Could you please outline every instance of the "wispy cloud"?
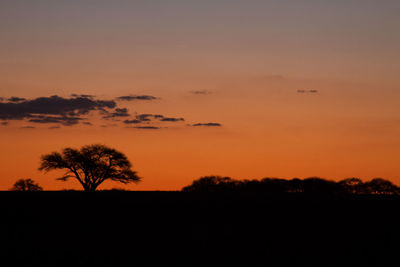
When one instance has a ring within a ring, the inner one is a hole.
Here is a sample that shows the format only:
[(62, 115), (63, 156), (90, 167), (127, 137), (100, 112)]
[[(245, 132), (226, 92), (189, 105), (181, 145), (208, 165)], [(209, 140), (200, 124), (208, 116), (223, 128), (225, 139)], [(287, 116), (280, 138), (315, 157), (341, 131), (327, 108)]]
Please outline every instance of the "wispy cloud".
[(103, 117), (104, 118), (108, 119), (107, 118), (124, 117), (129, 117), (130, 115), (127, 108), (117, 108), (113, 111), (115, 112), (107, 113), (109, 114)]
[(301, 90), (297, 90), (297, 93), (303, 94), (308, 93), (315, 94), (313, 93), (318, 93), (318, 90), (307, 90), (299, 89)]
[(147, 101), (151, 100), (155, 100), (158, 99), (157, 97), (149, 95), (126, 95), (128, 96), (123, 96), (117, 97), (117, 100), (124, 101), (128, 101), (143, 100)]
[(199, 127), (222, 127), (222, 124), (218, 123), (208, 122), (210, 123), (200, 123), (192, 124), (192, 126)]
[(137, 127), (132, 127), (138, 129), (150, 130), (154, 130), (161, 129), (161, 127), (153, 126), (135, 126)]
[(94, 99), (95, 97), (94, 95), (84, 94), (71, 94), (72, 97), (79, 98), (79, 97), (86, 98)]
[(50, 123), (54, 123), (61, 124), (65, 126), (69, 126), (77, 124), (83, 119), (78, 117), (60, 116), (44, 116), (40, 115), (38, 116), (33, 116), (33, 118), (28, 120), (29, 122), (36, 123), (46, 124)]
[(198, 90), (194, 91), (191, 91), (192, 94), (199, 95), (207, 95), (212, 93), (211, 91), (205, 90)]
[(137, 124), (145, 122), (145, 123), (157, 121), (155, 122), (176, 122), (185, 121), (185, 119), (183, 118), (167, 117), (163, 115), (157, 114), (138, 114), (135, 119), (131, 120), (125, 120), (124, 123), (127, 124)]

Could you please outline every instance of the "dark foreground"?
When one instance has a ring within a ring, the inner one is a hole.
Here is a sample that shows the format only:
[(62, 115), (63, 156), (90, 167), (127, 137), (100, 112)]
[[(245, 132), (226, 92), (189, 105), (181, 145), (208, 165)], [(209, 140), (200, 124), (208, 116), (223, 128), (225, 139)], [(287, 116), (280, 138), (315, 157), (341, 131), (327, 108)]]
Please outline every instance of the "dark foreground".
[(387, 196), (335, 196), (276, 195), (254, 194), (200, 194), (176, 192), (100, 192), (89, 194), (82, 192), (40, 192), (34, 193), (0, 192), (1, 208), (0, 234), (1, 242), (0, 259), (4, 266), (300, 266), (400, 266), (400, 221), (399, 216), (400, 198)]

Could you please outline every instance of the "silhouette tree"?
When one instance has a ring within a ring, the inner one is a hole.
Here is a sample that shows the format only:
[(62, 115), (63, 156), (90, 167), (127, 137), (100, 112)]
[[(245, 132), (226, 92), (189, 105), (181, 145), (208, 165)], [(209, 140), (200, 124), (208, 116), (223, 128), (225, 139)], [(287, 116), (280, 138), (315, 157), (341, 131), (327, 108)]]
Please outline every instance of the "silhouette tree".
[(193, 181), (194, 182), (190, 185), (185, 187), (181, 190), (188, 192), (197, 191), (207, 192), (224, 191), (226, 191), (238, 188), (238, 181), (233, 180), (229, 177), (213, 176), (204, 176), (206, 177), (202, 177), (197, 180)]
[(317, 177), (311, 177), (303, 180), (302, 183), (303, 192), (305, 193), (318, 194), (324, 194), (341, 193), (341, 187), (336, 182)]
[(355, 194), (359, 194), (364, 193), (364, 184), (361, 179), (353, 177), (351, 178), (347, 178), (340, 181), (337, 183), (348, 193)]
[(375, 178), (370, 181), (366, 182), (364, 185), (364, 189), (367, 193), (372, 194), (399, 194), (400, 190), (399, 187), (398, 187), (391, 182), (387, 180), (380, 178)]
[(82, 146), (80, 149), (67, 148), (63, 149), (62, 153), (55, 152), (41, 156), (41, 165), (38, 170), (49, 172), (47, 171), (62, 169), (67, 170), (62, 177), (57, 180), (66, 181), (71, 178), (76, 179), (83, 187), (85, 191), (95, 191), (100, 184), (107, 180), (117, 181), (125, 184), (140, 181), (140, 177), (137, 176), (135, 171), (131, 170), (132, 165), (124, 154), (116, 150), (100, 144)]
[(288, 192), (293, 193), (302, 193), (304, 191), (303, 184), (303, 180), (302, 180), (298, 178), (294, 178), (288, 181)]
[(16, 181), (12, 188), (9, 190), (14, 191), (41, 191), (44, 189), (37, 183), (36, 183), (31, 179), (21, 179), (17, 181)]

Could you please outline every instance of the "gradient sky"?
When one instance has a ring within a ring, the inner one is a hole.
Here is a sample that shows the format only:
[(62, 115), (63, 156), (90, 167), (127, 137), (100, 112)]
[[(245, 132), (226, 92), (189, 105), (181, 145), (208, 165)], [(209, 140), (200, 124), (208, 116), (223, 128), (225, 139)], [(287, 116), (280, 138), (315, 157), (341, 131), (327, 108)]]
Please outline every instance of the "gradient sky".
[[(400, 81), (399, 77), (400, 61), (400, 2), (396, 0), (275, 0), (228, 0), (157, 0), (130, 1), (126, 0), (65, 0), (1, 0), (0, 5), (0, 96), (4, 107), (10, 97), (26, 98), (22, 102), (55, 95), (72, 100), (71, 94), (91, 94), (98, 100), (114, 101), (118, 108), (127, 108), (130, 117), (103, 119), (99, 111), (91, 111), (83, 118), (94, 125), (77, 124), (65, 126), (58, 123), (34, 123), (27, 120), (0, 120), (0, 189), (7, 190), (18, 178), (32, 178), (48, 189), (79, 188), (78, 182), (57, 182), (58, 172), (43, 174), (37, 171), (41, 155), (69, 146), (74, 147), (94, 143), (103, 143), (126, 153), (143, 180), (140, 184), (125, 186), (134, 190), (176, 190), (203, 175), (224, 175), (239, 179), (250, 179), (276, 176), (285, 178), (317, 176), (335, 180), (355, 176), (365, 180), (380, 176), (400, 184)], [(185, 118), (184, 122), (154, 122), (159, 129), (141, 129), (129, 127), (122, 121), (145, 113), (160, 114), (169, 118)], [(117, 101), (117, 96), (155, 96), (154, 100)], [(218, 123), (222, 126), (190, 126), (198, 123)], [(115, 183), (107, 183), (102, 188), (123, 187)]]

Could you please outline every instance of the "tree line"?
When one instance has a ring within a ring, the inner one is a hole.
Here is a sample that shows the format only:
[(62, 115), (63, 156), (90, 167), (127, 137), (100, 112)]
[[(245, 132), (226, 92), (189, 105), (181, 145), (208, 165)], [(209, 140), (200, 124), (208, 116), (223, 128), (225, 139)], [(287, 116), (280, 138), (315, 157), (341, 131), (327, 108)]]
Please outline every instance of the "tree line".
[[(318, 193), (377, 194), (400, 195), (400, 188), (389, 181), (381, 178), (375, 178), (369, 181), (365, 182), (358, 178), (347, 178), (337, 182), (317, 177), (312, 177), (304, 179), (295, 178), (291, 179), (271, 178), (266, 178), (259, 180), (236, 180), (229, 177), (215, 176), (205, 176), (193, 181), (191, 185), (185, 186), (181, 191), (188, 192), (217, 192), (230, 191), (253, 192), (280, 193)], [(125, 184), (140, 182), (141, 179), (132, 168), (132, 164), (128, 159), (125, 154), (112, 148), (99, 144), (82, 146), (80, 149), (68, 148), (64, 148), (61, 152), (54, 152), (42, 155), (39, 170), (46, 172), (54, 170), (65, 170), (64, 175), (56, 179), (63, 181), (76, 180), (83, 187), (84, 191), (95, 191), (103, 182), (108, 180)], [(10, 190), (17, 191), (41, 191), (44, 189), (40, 185), (31, 179), (19, 179)]]
[(229, 177), (213, 176), (205, 176), (193, 181), (193, 183), (183, 188), (182, 191), (187, 192), (254, 192), (277, 193), (301, 193), (324, 194), (359, 194), (400, 195), (400, 188), (391, 182), (381, 178), (375, 178), (369, 181), (364, 182), (358, 178), (348, 178), (338, 181), (334, 181), (316, 177), (312, 177), (304, 179), (295, 178), (291, 179), (271, 178), (266, 178), (259, 180), (236, 180)]

